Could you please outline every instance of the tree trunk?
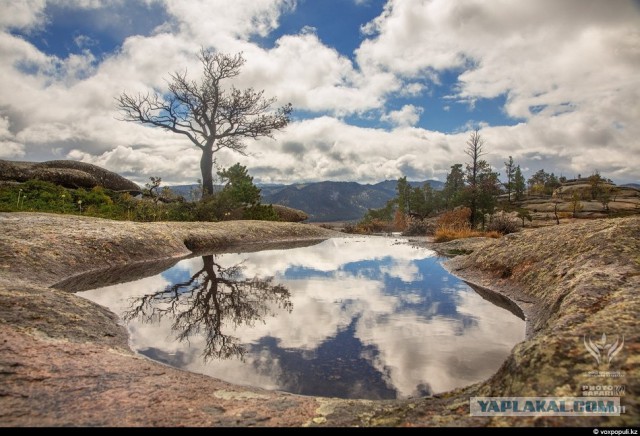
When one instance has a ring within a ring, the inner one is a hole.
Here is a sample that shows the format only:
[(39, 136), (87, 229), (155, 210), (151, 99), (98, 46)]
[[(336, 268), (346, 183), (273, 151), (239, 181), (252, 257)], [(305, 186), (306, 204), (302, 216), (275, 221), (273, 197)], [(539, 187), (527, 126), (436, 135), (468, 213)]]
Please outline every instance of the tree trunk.
[(469, 218), (471, 229), (475, 231), (477, 224), (476, 216), (477, 212), (477, 191), (475, 183), (475, 173), (474, 175), (474, 180), (473, 184), (471, 188), (471, 199), (470, 204), (471, 214)]
[(203, 189), (202, 196), (203, 200), (206, 197), (213, 195), (213, 177), (212, 173), (213, 169), (213, 155), (211, 147), (204, 147), (203, 152), (200, 163), (200, 167), (202, 176), (202, 185)]

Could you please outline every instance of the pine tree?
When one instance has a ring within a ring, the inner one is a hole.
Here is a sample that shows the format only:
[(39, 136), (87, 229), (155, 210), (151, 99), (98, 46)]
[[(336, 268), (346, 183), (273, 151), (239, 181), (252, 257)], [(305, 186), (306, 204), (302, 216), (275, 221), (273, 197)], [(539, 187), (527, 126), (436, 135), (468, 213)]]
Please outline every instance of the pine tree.
[(522, 173), (519, 165), (517, 165), (514, 172), (514, 179), (513, 184), (514, 192), (516, 201), (521, 201), (524, 197), (525, 192), (526, 188), (525, 179)]
[(508, 197), (508, 202), (511, 203), (511, 197), (512, 191), (514, 187), (514, 180), (516, 168), (513, 160), (512, 156), (509, 156), (508, 161), (504, 162), (506, 171), (507, 182), (505, 184), (505, 188), (507, 189)]

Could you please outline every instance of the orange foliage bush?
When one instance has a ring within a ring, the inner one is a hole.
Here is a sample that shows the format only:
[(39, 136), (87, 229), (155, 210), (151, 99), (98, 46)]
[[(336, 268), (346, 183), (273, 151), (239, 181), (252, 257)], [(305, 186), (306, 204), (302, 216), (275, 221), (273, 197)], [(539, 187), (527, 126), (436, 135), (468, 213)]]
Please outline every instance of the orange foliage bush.
[(398, 209), (395, 213), (394, 217), (393, 226), (395, 231), (403, 231), (406, 229), (407, 225), (407, 217), (399, 210)]
[(437, 227), (434, 236), (434, 242), (444, 242), (459, 239), (474, 237), (486, 237), (497, 238), (502, 237), (500, 233), (495, 231), (487, 232), (482, 232), (471, 229), (469, 219), (471, 215), (471, 210), (465, 207), (456, 209), (442, 214), (438, 220)]
[(439, 218), (437, 224), (437, 230), (456, 231), (461, 231), (466, 229), (470, 229), (470, 220), (471, 212), (470, 208), (464, 207), (463, 208), (459, 208), (443, 213)]

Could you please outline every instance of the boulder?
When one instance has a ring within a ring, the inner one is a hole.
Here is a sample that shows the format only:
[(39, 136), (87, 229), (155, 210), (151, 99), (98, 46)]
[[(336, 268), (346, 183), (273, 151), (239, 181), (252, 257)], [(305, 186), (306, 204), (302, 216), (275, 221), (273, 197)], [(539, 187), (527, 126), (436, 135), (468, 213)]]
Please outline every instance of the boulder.
[[(303, 211), (276, 204), (271, 204), (278, 217), (279, 221), (284, 222), (300, 222), (304, 221), (308, 219), (308, 215)], [(242, 220), (244, 216), (244, 207), (240, 207), (231, 211), (226, 215), (225, 220)]]
[(24, 182), (35, 179), (49, 182), (73, 189), (80, 188), (91, 189), (100, 186), (110, 190), (135, 194), (141, 193), (142, 189), (135, 183), (115, 173), (94, 165), (78, 161), (64, 160), (58, 160), (42, 162), (24, 162), (0, 160), (0, 181), (11, 182)]
[(272, 204), (272, 206), (281, 221), (288, 222), (300, 222), (304, 221), (308, 219), (308, 215), (303, 211), (285, 206), (277, 204)]

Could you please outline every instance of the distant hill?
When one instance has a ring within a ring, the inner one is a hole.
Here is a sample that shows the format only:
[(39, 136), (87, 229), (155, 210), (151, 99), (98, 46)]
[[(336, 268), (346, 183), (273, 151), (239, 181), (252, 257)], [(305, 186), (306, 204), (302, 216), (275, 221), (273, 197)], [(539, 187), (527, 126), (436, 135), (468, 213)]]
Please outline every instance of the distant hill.
[[(262, 187), (263, 203), (270, 203), (279, 204), (305, 211), (309, 216), (308, 222), (352, 221), (361, 219), (368, 209), (377, 209), (385, 206), (386, 202), (396, 196), (397, 180), (389, 180), (374, 184), (361, 184), (354, 182), (334, 182), (330, 181), (282, 186), (268, 186)], [(428, 181), (436, 189), (442, 189), (443, 183), (436, 181)], [(421, 186), (426, 182), (409, 182), (414, 186)]]
[[(174, 193), (183, 197), (189, 201), (195, 201), (199, 199), (199, 190), (197, 184), (191, 184), (187, 185), (178, 185), (168, 186)], [(222, 189), (222, 186), (216, 185), (213, 190), (218, 190)]]
[(637, 189), (640, 189), (640, 184), (636, 183), (627, 183), (629, 184), (619, 185), (622, 187), (629, 187)]
[[(287, 185), (270, 184), (264, 185), (258, 185), (261, 189), (263, 204), (278, 204), (305, 211), (309, 216), (308, 222), (355, 221), (361, 219), (368, 209), (375, 209), (383, 207), (387, 201), (396, 196), (397, 180), (388, 180), (375, 184), (361, 184), (354, 182), (338, 182), (328, 181)], [(170, 186), (173, 191), (189, 200), (196, 185)], [(435, 189), (441, 190), (445, 183), (431, 180), (427, 182)], [(422, 186), (425, 182), (408, 182), (413, 186)]]

